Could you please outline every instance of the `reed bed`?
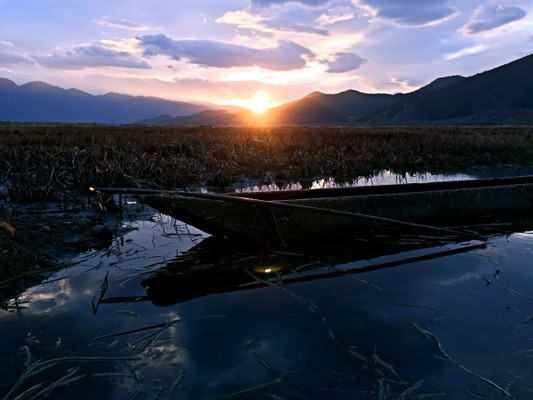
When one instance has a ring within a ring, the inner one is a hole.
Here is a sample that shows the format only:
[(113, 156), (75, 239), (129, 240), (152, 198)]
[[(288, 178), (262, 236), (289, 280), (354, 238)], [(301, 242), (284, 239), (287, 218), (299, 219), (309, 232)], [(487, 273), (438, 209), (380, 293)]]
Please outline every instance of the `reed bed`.
[(241, 182), (275, 183), (282, 186), (289, 183), (310, 181), (319, 177), (333, 177), (338, 183), (349, 182), (360, 177), (369, 177), (382, 170), (390, 170), (397, 173), (453, 173), (479, 167), (496, 168), (507, 165), (533, 165), (533, 127), (287, 127), (265, 128), (121, 126), (79, 125), (6, 125), (0, 126), (0, 185), (4, 187), (12, 200), (23, 201), (62, 199), (67, 194), (86, 193), (90, 186), (139, 187), (174, 189), (188, 187), (205, 187), (219, 190)]

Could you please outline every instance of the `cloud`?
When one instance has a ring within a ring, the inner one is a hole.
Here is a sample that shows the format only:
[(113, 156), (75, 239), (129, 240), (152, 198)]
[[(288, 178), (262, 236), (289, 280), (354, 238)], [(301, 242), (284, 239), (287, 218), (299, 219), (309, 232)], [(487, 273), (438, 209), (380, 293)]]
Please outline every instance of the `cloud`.
[(323, 15), (323, 9), (305, 7), (298, 3), (289, 3), (281, 7), (270, 8), (268, 13), (262, 14), (263, 18), (262, 22), (264, 26), (279, 31), (289, 31), (309, 33), (319, 34), (324, 36), (329, 34), (329, 32), (321, 27), (317, 27), (316, 21)]
[(437, 24), (445, 21), (453, 17), (458, 13), (456, 9), (448, 5), (448, 0), (411, 0), (407, 2), (404, 0), (352, 0), (354, 4), (368, 11), (374, 16), (390, 20), (400, 25), (413, 26), (424, 26)]
[(215, 20), (215, 22), (225, 24), (234, 25), (242, 29), (261, 30), (265, 29), (263, 22), (264, 18), (257, 14), (252, 14), (246, 11), (241, 10), (237, 11), (233, 11), (227, 12), (221, 17)]
[(333, 73), (342, 73), (355, 70), (361, 67), (361, 66), (366, 60), (354, 53), (343, 52), (339, 52), (334, 55), (334, 60), (327, 62), (328, 68), (326, 72)]
[(137, 23), (122, 19), (118, 20), (107, 18), (101, 18), (101, 19), (93, 21), (97, 24), (105, 27), (121, 29), (139, 31), (145, 31), (151, 29), (147, 26), (143, 25)]
[(0, 47), (7, 48), (14, 48), (16, 47), (14, 43), (10, 41), (0, 40)]
[(411, 84), (408, 80), (404, 79), (399, 79), (395, 77), (390, 77), (386, 82), (386, 84), (389, 90), (391, 89), (395, 91), (393, 92), (400, 93), (406, 93), (411, 92), (417, 89), (419, 87), (415, 86), (411, 85)]
[(349, 0), (309, 1), (265, 1), (257, 2), (246, 10), (230, 11), (225, 13), (222, 17), (218, 18), (215, 22), (234, 25), (246, 29), (251, 29), (256, 33), (271, 33), (287, 32), (308, 33), (326, 36), (330, 34), (328, 29), (337, 22), (350, 20), (355, 17), (357, 10)]
[(306, 5), (312, 6), (316, 6), (326, 4), (331, 0), (251, 0), (252, 7), (263, 8), (269, 7), (275, 5), (290, 3), (300, 3)]
[(494, 29), (520, 19), (526, 16), (526, 12), (522, 9), (518, 7), (510, 7), (485, 5), (477, 8), (474, 12), (471, 21), (464, 26), (460, 31), (465, 35), (470, 35), (485, 31)]
[(12, 42), (3, 40), (0, 40), (0, 67), (10, 67), (15, 65), (28, 64), (34, 64), (34, 61), (24, 56), (15, 54), (21, 50)]
[(319, 17), (315, 20), (322, 26), (334, 24), (338, 22), (345, 21), (352, 19), (356, 16), (355, 8), (350, 6), (343, 5), (338, 7), (330, 7)]
[(22, 56), (21, 56), (0, 51), (0, 66), (6, 67), (8, 66), (12, 66), (22, 64), (33, 64), (35, 63), (31, 60)]
[(55, 54), (47, 56), (34, 56), (33, 58), (42, 66), (47, 68), (70, 69), (79, 70), (79, 69), (95, 67), (116, 67), (140, 69), (150, 69), (149, 64), (144, 61), (140, 61), (134, 58), (130, 53), (123, 51), (117, 51), (95, 44), (89, 44), (87, 45), (81, 45), (76, 47), (71, 51), (66, 52), (62, 54)]
[(457, 51), (453, 53), (444, 54), (444, 60), (447, 61), (453, 60), (467, 56), (472, 56), (480, 53), (486, 50), (488, 46), (482, 45), (476, 45), (476, 46), (465, 48)]
[(259, 13), (254, 13), (244, 10), (227, 12), (215, 22), (234, 25), (242, 29), (249, 29), (263, 33), (274, 33), (282, 31), (289, 32), (297, 32), (318, 34), (325, 36), (329, 34), (327, 30), (317, 27), (317, 21), (321, 16), (321, 11), (302, 7), (294, 2), (289, 5), (284, 7), (278, 7), (272, 8), (267, 11), (263, 10)]
[(149, 35), (139, 38), (140, 45), (144, 50), (144, 56), (166, 55), (175, 60), (186, 59), (190, 63), (208, 67), (223, 68), (257, 66), (271, 70), (284, 71), (303, 68), (306, 64), (305, 56), (314, 56), (309, 50), (291, 41), (280, 41), (276, 47), (258, 49), (244, 46), (209, 40), (174, 40), (162, 34), (157, 35)]

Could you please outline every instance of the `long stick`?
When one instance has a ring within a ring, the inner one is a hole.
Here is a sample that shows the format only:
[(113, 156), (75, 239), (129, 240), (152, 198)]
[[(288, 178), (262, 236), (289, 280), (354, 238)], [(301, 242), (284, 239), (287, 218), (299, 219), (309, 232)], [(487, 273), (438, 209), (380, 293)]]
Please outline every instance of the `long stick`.
[(488, 240), (484, 237), (476, 234), (423, 224), (365, 214), (339, 210), (323, 208), (270, 200), (269, 201), (229, 195), (221, 194), (156, 190), (150, 189), (124, 188), (99, 188), (94, 191), (105, 193), (134, 194), (141, 195), (168, 194), (207, 199), (220, 200), (261, 205), (263, 206), (290, 209), (294, 209), (304, 211), (358, 219), (368, 220), (418, 229), (427, 230), (461, 236), (470, 239), (474, 239), (484, 241)]

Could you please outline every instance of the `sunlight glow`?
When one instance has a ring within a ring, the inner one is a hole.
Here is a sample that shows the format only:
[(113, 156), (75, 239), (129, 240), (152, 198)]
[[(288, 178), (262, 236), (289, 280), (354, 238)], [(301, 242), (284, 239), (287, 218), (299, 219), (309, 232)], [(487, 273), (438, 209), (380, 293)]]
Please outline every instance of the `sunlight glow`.
[(249, 109), (256, 113), (260, 114), (267, 110), (275, 105), (271, 97), (266, 91), (260, 91), (255, 93), (251, 99), (245, 102), (244, 106)]
[(253, 94), (252, 98), (243, 99), (239, 99), (228, 101), (221, 101), (217, 103), (227, 105), (233, 105), (242, 107), (252, 111), (257, 114), (262, 114), (267, 110), (271, 108), (276, 107), (282, 103), (276, 101), (265, 91), (261, 90)]

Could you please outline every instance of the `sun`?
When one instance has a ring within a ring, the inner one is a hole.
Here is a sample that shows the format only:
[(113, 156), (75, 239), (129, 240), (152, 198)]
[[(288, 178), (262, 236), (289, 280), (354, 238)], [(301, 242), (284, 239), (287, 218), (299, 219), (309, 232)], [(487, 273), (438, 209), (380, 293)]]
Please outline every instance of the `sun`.
[(281, 103), (273, 99), (269, 94), (269, 93), (263, 90), (259, 90), (254, 93), (251, 97), (230, 100), (218, 101), (214, 102), (223, 105), (229, 105), (241, 107), (251, 111), (259, 116), (263, 114), (267, 110), (274, 107), (281, 105)]
[(255, 113), (260, 114), (264, 113), (268, 109), (276, 106), (280, 103), (275, 102), (272, 98), (267, 92), (263, 91), (258, 91), (250, 98), (243, 101), (242, 104), (244, 107), (254, 112)]

